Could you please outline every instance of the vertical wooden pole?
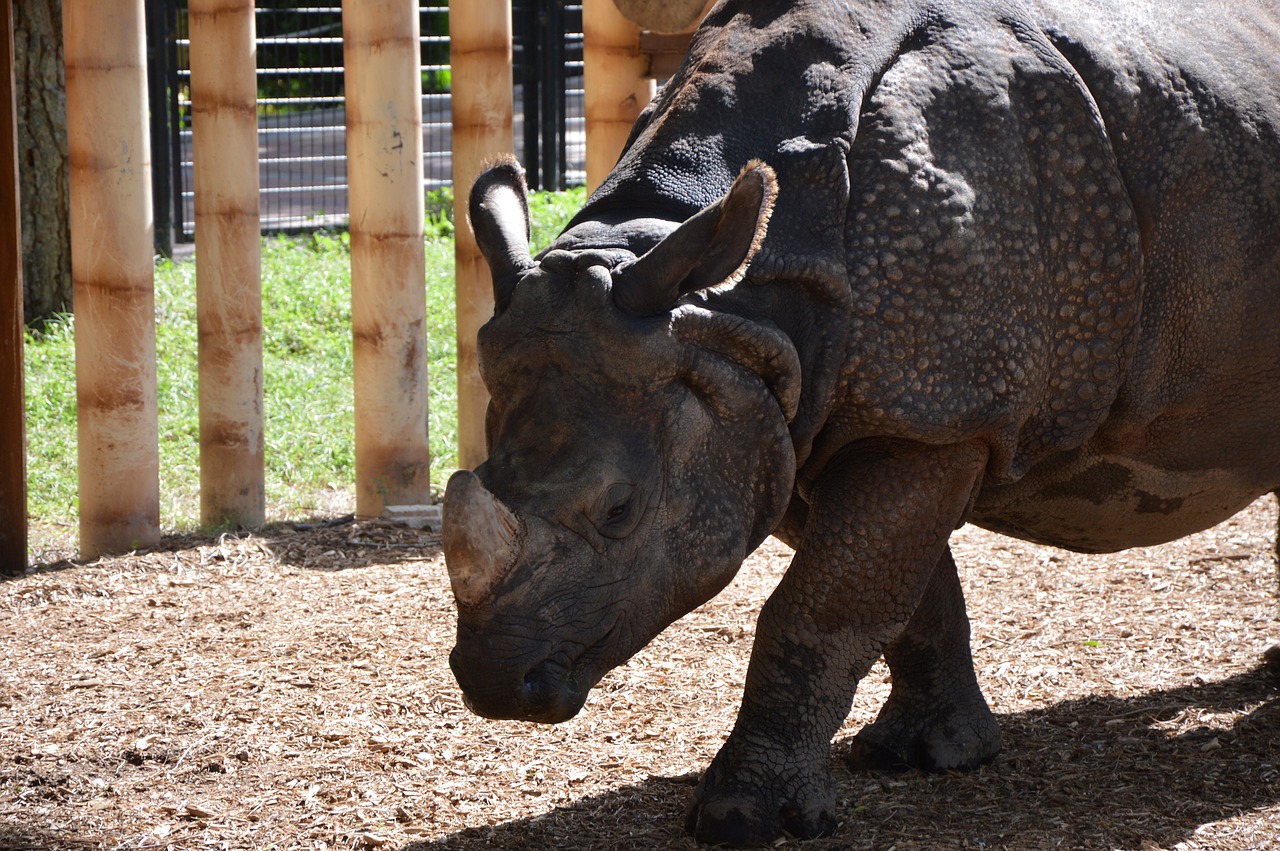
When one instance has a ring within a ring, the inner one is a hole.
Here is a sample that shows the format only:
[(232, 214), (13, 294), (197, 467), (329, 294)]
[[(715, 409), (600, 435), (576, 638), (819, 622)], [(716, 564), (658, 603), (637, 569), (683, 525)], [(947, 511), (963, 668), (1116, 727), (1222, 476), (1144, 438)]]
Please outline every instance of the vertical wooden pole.
[(388, 505), (426, 504), (430, 499), (425, 332), (425, 291), (423, 153), (418, 0), (345, 0), (343, 7), (348, 174), (351, 244), (356, 444), (357, 516), (377, 516)]
[(450, 24), (452, 83), (453, 178), (456, 224), (456, 280), (459, 465), (473, 469), (488, 457), (483, 432), (488, 395), (479, 374), (476, 345), (477, 331), (493, 314), (492, 280), (465, 215), (471, 188), (486, 161), (513, 148), (512, 20), (509, 0), (450, 0)]
[(648, 59), (639, 49), (639, 27), (625, 18), (611, 0), (583, 0), (586, 163), (588, 191), (598, 186), (616, 163), (636, 119), (656, 93), (656, 82), (648, 77)]
[(199, 402), (202, 523), (211, 526), (227, 524), (250, 528), (259, 527), (265, 520), (260, 222), (256, 95), (256, 50), (253, 0), (191, 0), (189, 9), (199, 356)]
[(63, 9), (70, 169), (73, 295), (76, 315), (76, 353), (80, 494), (80, 546), (84, 558), (151, 545), (159, 539), (158, 430), (156, 394), (152, 200), (145, 57), (143, 0), (65, 0)]
[(0, 275), (0, 575), (17, 575), (25, 570), (28, 546), (24, 424), (23, 293), (20, 199), (18, 176), (16, 91), (12, 0), (0, 0), (0, 165)]

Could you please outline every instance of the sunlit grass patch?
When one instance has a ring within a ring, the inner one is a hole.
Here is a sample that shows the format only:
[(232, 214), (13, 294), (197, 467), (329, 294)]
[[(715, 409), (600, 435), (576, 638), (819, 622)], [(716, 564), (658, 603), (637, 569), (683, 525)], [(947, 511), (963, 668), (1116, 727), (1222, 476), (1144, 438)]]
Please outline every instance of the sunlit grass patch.
[[(264, 240), (262, 250), (263, 339), (266, 490), (269, 519), (276, 520), (351, 509), (354, 499), (354, 413), (352, 371), (350, 254), (348, 234), (343, 232)], [(180, 532), (199, 524), (199, 448), (196, 298), (196, 267), (193, 261), (159, 261), (155, 274), (157, 381), (162, 528)], [(33, 546), (39, 547), (41, 531), (75, 527), (78, 505), (74, 317), (61, 315), (26, 334), (26, 376), (29, 513), (33, 521)], [(431, 474), (433, 489), (440, 490), (457, 463), (456, 341), (452, 199), (448, 193), (433, 193), (429, 206), (425, 249)], [(581, 189), (562, 193), (536, 193), (530, 202), (535, 220), (534, 246), (548, 243), (583, 202)]]

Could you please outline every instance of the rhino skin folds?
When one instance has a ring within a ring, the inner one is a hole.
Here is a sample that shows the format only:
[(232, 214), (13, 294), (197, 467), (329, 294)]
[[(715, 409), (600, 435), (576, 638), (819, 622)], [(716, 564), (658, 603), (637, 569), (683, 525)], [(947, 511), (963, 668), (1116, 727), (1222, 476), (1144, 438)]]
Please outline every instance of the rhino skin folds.
[(698, 29), (684, 64), (639, 120), (615, 169), (550, 247), (531, 257), (524, 176), (514, 159), (499, 160), (474, 186), (469, 217), (494, 275), (495, 313), (477, 339), (482, 374), (490, 394), (487, 462), (449, 483), (443, 544), (458, 605), (458, 640), (450, 660), (470, 707), (484, 716), (556, 722), (578, 713), (594, 684), (674, 620), (717, 593), (767, 534), (795, 546), (795, 559), (761, 613), (738, 722), (694, 793), (687, 826), (702, 841), (744, 846), (829, 833), (836, 825), (829, 749), (859, 680), (881, 655), (892, 670), (893, 690), (877, 720), (858, 734), (850, 757), (859, 764), (964, 769), (994, 757), (1001, 735), (974, 674), (964, 602), (947, 538), (964, 521), (1033, 541), (1094, 553), (1164, 542), (1215, 524), (1280, 485), (1280, 26), (1276, 3), (1173, 0), (890, 0), (721, 0)]

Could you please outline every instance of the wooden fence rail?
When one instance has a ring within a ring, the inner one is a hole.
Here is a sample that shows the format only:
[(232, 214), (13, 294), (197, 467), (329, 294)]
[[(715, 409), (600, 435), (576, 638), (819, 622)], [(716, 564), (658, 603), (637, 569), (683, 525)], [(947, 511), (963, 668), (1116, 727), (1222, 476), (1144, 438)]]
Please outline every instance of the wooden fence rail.
[(0, 130), (0, 185), (4, 194), (0, 198), (0, 575), (17, 575), (25, 569), (27, 553), (23, 356), (23, 289), (17, 146), (16, 78), (14, 61), (13, 0), (0, 0)]
[(457, 354), (459, 465), (471, 469), (486, 459), (484, 424), (488, 395), (479, 374), (475, 334), (493, 313), (492, 281), (465, 214), (471, 187), (486, 161), (513, 148), (512, 20), (509, 0), (450, 0), (453, 132), (453, 179), (456, 225), (455, 262), (456, 266)]
[[(81, 557), (88, 558), (154, 544), (159, 538), (159, 480), (151, 182), (144, 33), (144, 0), (63, 0), (71, 186), (72, 263), (75, 302)], [(348, 0), (343, 6), (352, 264), (358, 515), (378, 515), (385, 507), (429, 502), (423, 224), (422, 118), (418, 0)], [(191, 0), (193, 119), (196, 185), (202, 519), (206, 524), (260, 525), (264, 518), (262, 335), (253, 0)], [(464, 215), (469, 190), (485, 161), (513, 149), (511, 10), (508, 0), (451, 0), (453, 157), (457, 222), (459, 463), (472, 468), (485, 459), (483, 424), (487, 398), (476, 364), (475, 333), (492, 312), (491, 282)], [(0, 0), (5, 98), (0, 105), (0, 166), (5, 192), (0, 205), (0, 470), (0, 573), (22, 572), (27, 545), (22, 372), (22, 299), (11, 0)], [(607, 0), (584, 0), (589, 183), (596, 185), (613, 164), (635, 118), (653, 95), (653, 59), (641, 50), (642, 32)]]
[(63, 6), (70, 172), (72, 273), (76, 328), (80, 550), (84, 559), (154, 544), (159, 539), (159, 489), (151, 171), (148, 127), (143, 0), (67, 0)]
[(205, 525), (256, 528), (265, 521), (263, 354), (255, 22), (253, 0), (191, 0), (189, 8), (195, 212), (199, 391), (201, 520)]
[(376, 517), (387, 507), (429, 503), (425, 311), (424, 198), (423, 189), (421, 83), (419, 71), (419, 16), (416, 0), (346, 0), (343, 17), (346, 72), (346, 106), (354, 351), (356, 484), (356, 514)]

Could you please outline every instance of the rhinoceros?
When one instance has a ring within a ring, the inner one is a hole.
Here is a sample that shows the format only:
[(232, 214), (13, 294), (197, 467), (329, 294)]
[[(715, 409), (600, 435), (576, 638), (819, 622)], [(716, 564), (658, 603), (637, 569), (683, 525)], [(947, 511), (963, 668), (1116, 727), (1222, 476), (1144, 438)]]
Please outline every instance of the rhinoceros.
[(492, 273), (495, 313), (477, 336), (481, 373), (488, 390), (487, 462), (448, 481), (443, 542), (458, 618), (451, 665), (470, 709), (482, 716), (556, 723), (577, 714), (592, 686), (669, 624), (723, 589), (752, 549), (771, 533), (796, 549), (793, 561), (760, 614), (737, 724), (696, 788), (687, 826), (701, 840), (742, 845), (829, 833), (835, 826), (830, 747), (860, 678), (883, 656), (892, 674), (891, 696), (851, 745), (858, 762), (961, 770), (993, 758), (1002, 738), (973, 671), (964, 598), (947, 540), (962, 523), (1076, 551), (1102, 552), (1165, 542), (1213, 525), (1280, 486), (1280, 10), (1263, 0), (721, 0), (697, 30), (683, 65), (639, 119), (616, 166), (549, 248), (531, 257), (525, 181), (514, 159), (498, 160), (474, 184), (469, 217)]

